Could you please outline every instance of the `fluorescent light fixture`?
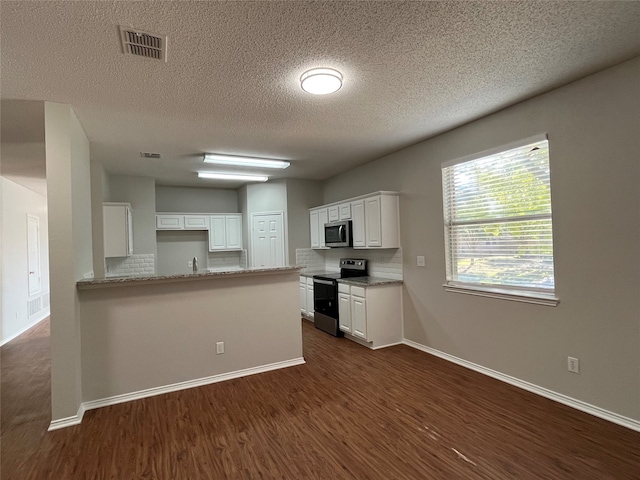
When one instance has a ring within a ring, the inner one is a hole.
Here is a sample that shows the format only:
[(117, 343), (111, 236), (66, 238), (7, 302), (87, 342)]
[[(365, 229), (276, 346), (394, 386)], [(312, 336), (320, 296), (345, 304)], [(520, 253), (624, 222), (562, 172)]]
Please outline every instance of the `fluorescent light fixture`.
[(301, 87), (303, 90), (311, 94), (322, 95), (333, 93), (341, 88), (343, 78), (341, 73), (336, 70), (329, 68), (317, 68), (309, 70), (302, 74), (300, 79)]
[(255, 175), (235, 174), (215, 172), (198, 172), (198, 177), (201, 178), (214, 179), (225, 180), (255, 182), (265, 182), (268, 180), (268, 176), (260, 175)]
[(242, 166), (265, 168), (285, 169), (290, 166), (290, 162), (278, 160), (258, 159), (260, 158), (232, 156), (217, 154), (204, 154), (204, 162), (221, 165)]

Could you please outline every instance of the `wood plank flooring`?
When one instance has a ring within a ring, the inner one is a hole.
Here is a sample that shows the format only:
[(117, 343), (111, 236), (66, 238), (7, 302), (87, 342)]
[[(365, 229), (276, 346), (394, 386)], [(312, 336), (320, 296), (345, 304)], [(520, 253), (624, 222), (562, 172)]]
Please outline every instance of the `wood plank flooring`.
[(303, 365), (86, 412), (82, 425), (47, 433), (50, 412), (47, 322), (2, 349), (2, 391), (1, 480), (22, 479), (362, 479), (640, 479), (640, 434), (572, 409), (405, 346), (372, 351), (347, 340), (330, 337), (303, 320), (305, 366)]

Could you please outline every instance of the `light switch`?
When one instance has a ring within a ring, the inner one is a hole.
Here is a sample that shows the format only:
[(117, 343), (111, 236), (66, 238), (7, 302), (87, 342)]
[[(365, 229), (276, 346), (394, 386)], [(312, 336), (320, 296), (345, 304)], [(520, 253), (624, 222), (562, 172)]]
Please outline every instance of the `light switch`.
[(425, 257), (423, 256), (417, 256), (417, 266), (421, 267), (425, 267)]

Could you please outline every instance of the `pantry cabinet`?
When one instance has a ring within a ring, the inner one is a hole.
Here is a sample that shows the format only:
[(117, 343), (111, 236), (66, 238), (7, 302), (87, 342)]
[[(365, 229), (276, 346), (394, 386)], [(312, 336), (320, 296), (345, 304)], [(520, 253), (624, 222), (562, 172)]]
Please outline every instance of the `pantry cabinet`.
[(132, 211), (129, 203), (103, 203), (103, 223), (104, 245), (104, 254), (105, 258), (116, 257), (125, 257), (133, 254), (133, 234)]

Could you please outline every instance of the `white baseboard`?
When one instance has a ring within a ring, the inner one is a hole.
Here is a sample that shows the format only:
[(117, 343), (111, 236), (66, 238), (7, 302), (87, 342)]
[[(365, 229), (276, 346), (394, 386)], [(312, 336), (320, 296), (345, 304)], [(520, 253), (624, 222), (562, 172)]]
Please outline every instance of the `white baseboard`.
[(4, 345), (12, 340), (16, 338), (39, 323), (50, 315), (50, 309), (46, 307), (46, 309), (39, 313), (38, 317), (33, 321), (23, 328), (16, 333), (5, 339), (0, 342), (0, 347)]
[(454, 356), (409, 340), (404, 339), (403, 343), (411, 347), (441, 358), (512, 385), (584, 412), (625, 427), (635, 431), (640, 431), (640, 421), (635, 420), (556, 392), (502, 373)]
[(78, 410), (77, 414), (73, 416), (51, 421), (48, 431), (52, 431), (63, 428), (80, 424), (82, 420), (85, 410), (83, 405), (81, 405)]
[(206, 385), (251, 375), (303, 364), (305, 363), (303, 356), (295, 359), (264, 365), (236, 371), (168, 385), (143, 390), (101, 399), (83, 402), (82, 407), (84, 411), (90, 410), (154, 396), (177, 391)]

